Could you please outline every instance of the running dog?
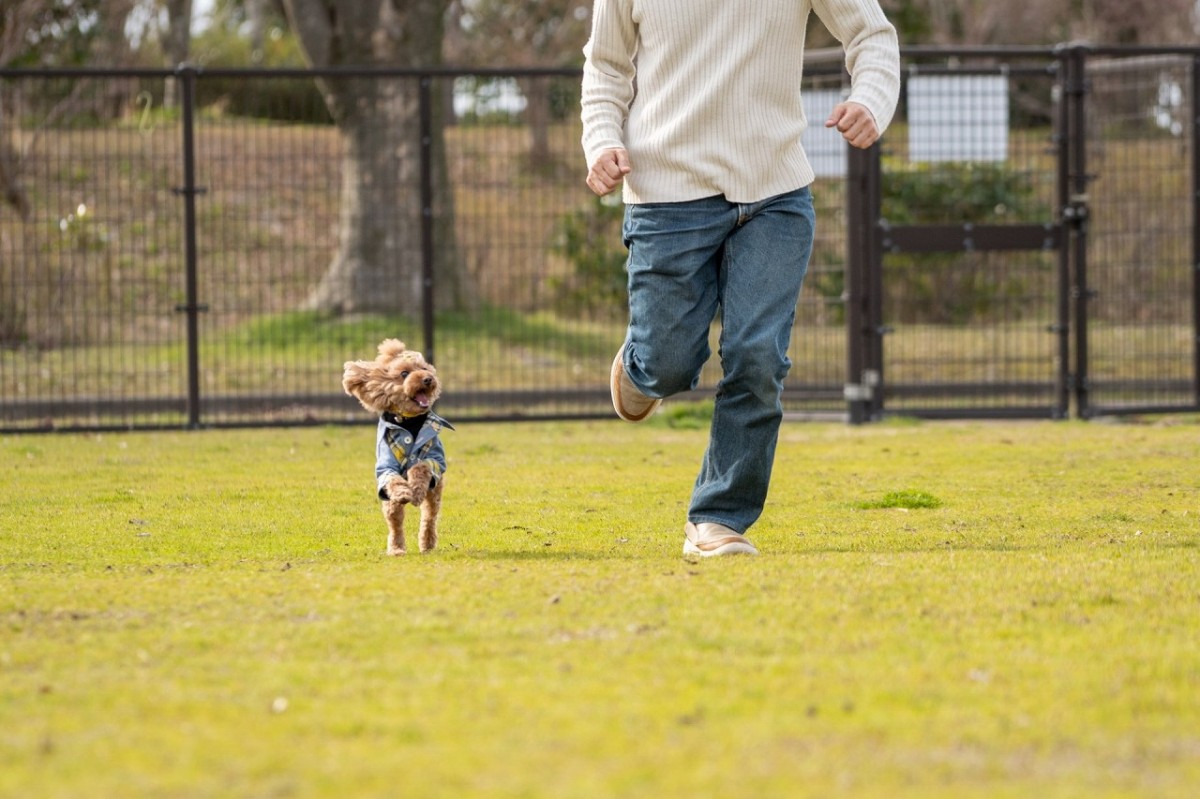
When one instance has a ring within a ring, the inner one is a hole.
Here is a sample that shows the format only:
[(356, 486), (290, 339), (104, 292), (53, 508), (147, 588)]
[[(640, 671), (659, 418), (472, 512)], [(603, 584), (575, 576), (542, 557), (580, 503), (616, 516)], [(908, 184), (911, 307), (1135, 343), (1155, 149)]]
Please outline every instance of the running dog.
[(455, 429), (431, 409), (441, 395), (441, 385), (434, 367), (428, 363), (420, 352), (410, 350), (399, 339), (386, 339), (378, 347), (378, 356), (372, 361), (349, 361), (345, 363), (342, 384), (346, 392), (357, 399), (366, 410), (379, 417), (376, 444), (376, 487), (388, 529), (387, 554), (396, 556), (405, 554), (405, 506), (410, 504), (421, 507), (418, 542), (421, 553), (433, 551), (438, 541), (438, 523), (445, 481), (446, 458), (439, 434), (442, 429)]

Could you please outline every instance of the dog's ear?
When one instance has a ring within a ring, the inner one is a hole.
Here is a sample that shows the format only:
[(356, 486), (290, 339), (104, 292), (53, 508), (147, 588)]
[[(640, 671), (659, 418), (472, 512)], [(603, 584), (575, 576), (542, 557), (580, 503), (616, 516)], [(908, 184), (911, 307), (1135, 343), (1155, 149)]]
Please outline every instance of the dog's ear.
[(380, 355), (387, 359), (393, 358), (408, 350), (404, 342), (398, 339), (386, 339), (378, 345), (378, 351)]
[(343, 386), (346, 393), (356, 398), (365, 410), (374, 413), (382, 413), (388, 409), (390, 402), (388, 389), (390, 382), (386, 378), (380, 365), (374, 361), (349, 361), (344, 363)]
[(365, 361), (346, 361), (344, 365), (344, 370), (342, 384), (346, 393), (356, 397), (360, 395), (368, 380), (370, 373), (374, 366), (373, 362)]

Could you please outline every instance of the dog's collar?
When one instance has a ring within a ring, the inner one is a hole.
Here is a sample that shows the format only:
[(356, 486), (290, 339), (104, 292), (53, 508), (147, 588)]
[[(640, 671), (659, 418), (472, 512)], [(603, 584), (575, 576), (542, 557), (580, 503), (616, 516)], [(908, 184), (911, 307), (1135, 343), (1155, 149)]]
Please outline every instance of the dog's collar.
[(428, 417), (430, 412), (426, 411), (421, 413), (401, 413), (390, 409), (381, 414), (384, 420), (394, 424), (398, 424)]
[(454, 426), (447, 420), (430, 410), (420, 414), (414, 414), (408, 415), (402, 414), (398, 414), (390, 410), (382, 413), (382, 419), (390, 424), (401, 425), (406, 422), (411, 422), (419, 419), (427, 423), (433, 423), (438, 426), (454, 430)]

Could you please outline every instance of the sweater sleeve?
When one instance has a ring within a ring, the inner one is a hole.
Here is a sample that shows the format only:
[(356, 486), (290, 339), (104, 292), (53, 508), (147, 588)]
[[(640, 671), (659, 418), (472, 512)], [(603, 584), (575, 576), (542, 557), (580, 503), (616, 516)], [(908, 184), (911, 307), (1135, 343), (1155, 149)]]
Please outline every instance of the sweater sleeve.
[(631, 0), (595, 0), (591, 35), (584, 48), (585, 61), (581, 91), (582, 145), (589, 166), (603, 150), (624, 147), (623, 131), (634, 96), (635, 59), (637, 47), (637, 29), (632, 17)]
[(828, 29), (843, 45), (846, 55), (846, 64), (851, 77), (851, 91), (847, 100), (861, 104), (870, 110), (881, 133), (887, 128), (893, 117), (898, 101), (900, 84), (898, 39), (895, 30), (882, 11), (877, 0), (813, 0), (813, 8)]

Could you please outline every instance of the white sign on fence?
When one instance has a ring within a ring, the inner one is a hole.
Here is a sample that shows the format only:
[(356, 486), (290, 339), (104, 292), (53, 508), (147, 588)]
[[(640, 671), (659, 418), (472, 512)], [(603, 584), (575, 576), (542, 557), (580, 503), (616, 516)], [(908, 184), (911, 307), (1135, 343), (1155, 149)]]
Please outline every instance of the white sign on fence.
[(1009, 123), (1008, 78), (1000, 75), (932, 76), (913, 75), (907, 82), (909, 157), (914, 162), (975, 161), (1004, 161), (1007, 157)]
[(826, 128), (824, 123), (836, 105), (844, 99), (842, 91), (838, 90), (805, 90), (802, 95), (803, 106), (808, 125), (802, 137), (802, 146), (817, 177), (831, 177), (840, 178), (846, 175), (846, 145), (840, 133), (834, 128)]

